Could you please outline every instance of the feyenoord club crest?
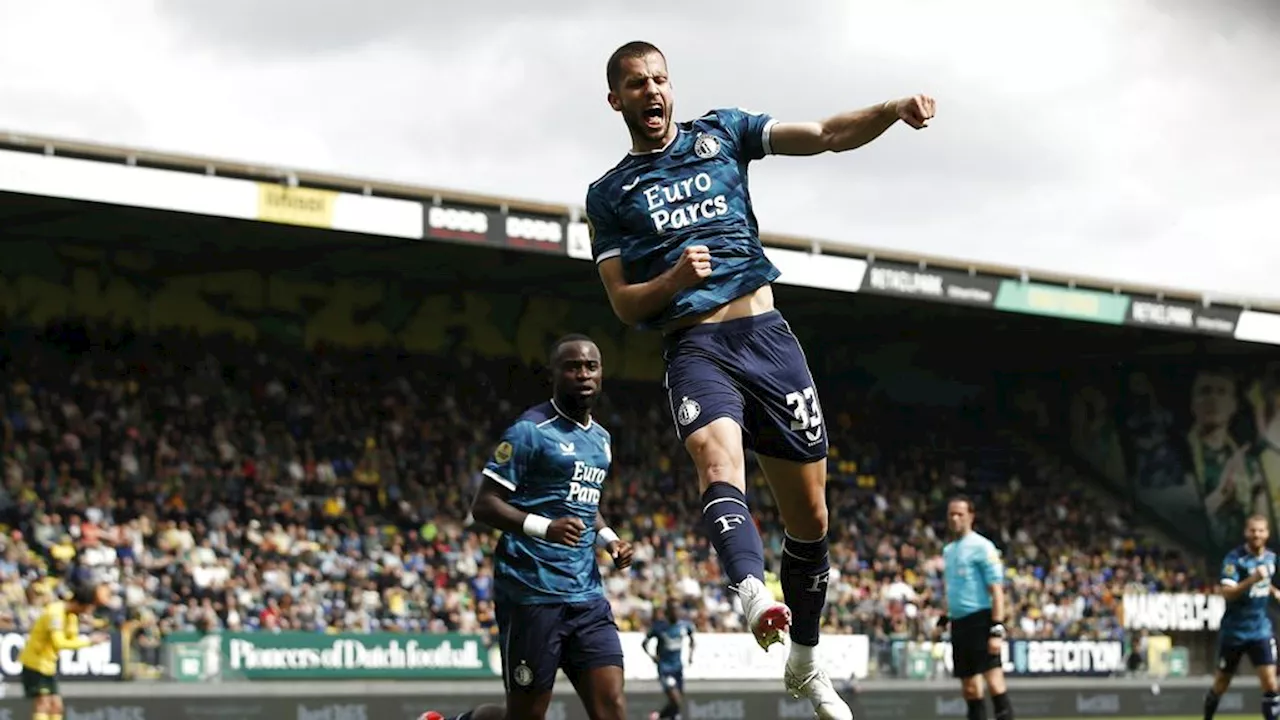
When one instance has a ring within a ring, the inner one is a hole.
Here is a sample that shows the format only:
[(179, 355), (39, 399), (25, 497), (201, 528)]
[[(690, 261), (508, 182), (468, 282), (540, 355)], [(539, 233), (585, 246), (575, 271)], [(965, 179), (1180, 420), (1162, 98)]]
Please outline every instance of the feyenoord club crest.
[(700, 414), (701, 409), (699, 404), (695, 401), (687, 397), (683, 397), (677, 411), (677, 420), (681, 425), (686, 426), (695, 421)]
[(720, 150), (720, 143), (718, 139), (713, 136), (706, 134), (699, 134), (695, 141), (694, 148), (695, 155), (700, 158), (705, 159), (716, 156)]

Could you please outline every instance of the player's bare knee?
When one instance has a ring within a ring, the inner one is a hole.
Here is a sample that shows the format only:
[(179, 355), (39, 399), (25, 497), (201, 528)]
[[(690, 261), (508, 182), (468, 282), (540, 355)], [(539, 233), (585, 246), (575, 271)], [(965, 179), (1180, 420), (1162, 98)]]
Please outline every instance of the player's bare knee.
[(593, 720), (626, 720), (625, 699), (620, 689), (616, 692), (609, 692), (598, 698), (594, 705)]
[(962, 694), (965, 700), (979, 700), (983, 698), (983, 688), (980, 676), (973, 677), (962, 680)]
[[(718, 420), (698, 430), (687, 439), (685, 445), (697, 468), (701, 490), (705, 491), (712, 483), (720, 482), (727, 483), (741, 490), (745, 490), (745, 479), (744, 460), (739, 436), (736, 445), (727, 436), (727, 426)], [(738, 426), (730, 419), (723, 419), (736, 431)]]

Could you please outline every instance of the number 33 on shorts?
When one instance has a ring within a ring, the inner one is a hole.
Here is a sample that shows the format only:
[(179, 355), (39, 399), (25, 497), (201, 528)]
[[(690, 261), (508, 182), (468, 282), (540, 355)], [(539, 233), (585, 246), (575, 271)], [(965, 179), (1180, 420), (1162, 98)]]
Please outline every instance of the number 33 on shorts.
[(790, 424), (792, 431), (803, 432), (807, 440), (811, 442), (817, 442), (822, 439), (823, 431), (823, 418), (820, 405), (814, 387), (810, 386), (801, 390), (789, 393), (785, 397), (785, 402), (791, 410), (793, 419)]

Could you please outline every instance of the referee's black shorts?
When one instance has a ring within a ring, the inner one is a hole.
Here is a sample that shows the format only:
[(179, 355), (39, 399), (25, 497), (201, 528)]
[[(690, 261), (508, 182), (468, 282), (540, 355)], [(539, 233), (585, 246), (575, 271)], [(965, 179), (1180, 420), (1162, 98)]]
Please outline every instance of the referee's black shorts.
[(991, 610), (987, 609), (951, 620), (951, 641), (953, 672), (954, 676), (961, 679), (983, 674), (991, 670), (1002, 667), (1002, 660), (1000, 654), (993, 654), (989, 651), (990, 631), (993, 623)]

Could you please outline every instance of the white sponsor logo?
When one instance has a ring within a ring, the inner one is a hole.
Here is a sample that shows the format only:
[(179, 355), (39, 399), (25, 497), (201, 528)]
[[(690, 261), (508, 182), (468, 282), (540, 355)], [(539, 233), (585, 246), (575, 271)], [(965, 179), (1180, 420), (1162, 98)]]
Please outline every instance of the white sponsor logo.
[(1125, 628), (1132, 630), (1146, 629), (1164, 631), (1218, 631), (1225, 608), (1225, 599), (1218, 594), (1182, 593), (1149, 593), (1145, 594), (1126, 594), (1123, 599), (1123, 616)]
[(1021, 671), (1030, 674), (1069, 674), (1108, 673), (1121, 671), (1125, 669), (1123, 645), (1116, 641), (1026, 641), (1026, 667)]
[(1135, 300), (1132, 305), (1132, 315), (1134, 320), (1142, 323), (1170, 327), (1189, 328), (1194, 327), (1194, 311), (1190, 308), (1159, 303)]
[(709, 219), (725, 215), (729, 212), (727, 199), (723, 193), (708, 197), (715, 186), (711, 176), (704, 171), (693, 176), (679, 179), (665, 185), (656, 185), (646, 188), (643, 193), (655, 232), (663, 233), (668, 230), (685, 228)]
[[(120, 677), (122, 670), (120, 664), (112, 660), (112, 642), (106, 642), (75, 650), (64, 650), (59, 653), (58, 674), (62, 676), (79, 678), (102, 677)], [(22, 665), (17, 659), (26, 643), (26, 637), (18, 633), (2, 633), (0, 637), (0, 671), (4, 676), (15, 677), (22, 673)]]
[(227, 659), (231, 669), (239, 671), (275, 671), (325, 669), (422, 669), (443, 668), (480, 669), (486, 666), (480, 643), (474, 640), (467, 640), (458, 645), (448, 639), (428, 648), (415, 639), (391, 640), (384, 644), (366, 644), (358, 640), (346, 638), (332, 640), (327, 647), (292, 648), (288, 647), (272, 647), (268, 638), (264, 648), (241, 636), (229, 640)]
[(432, 206), (428, 211), (428, 226), (433, 229), (481, 235), (487, 234), (489, 228), (487, 215), (483, 212), (436, 206)]
[(563, 230), (559, 222), (518, 216), (507, 216), (505, 224), (507, 237), (511, 239), (524, 240), (546, 243), (558, 244), (563, 241)]
[(949, 284), (941, 275), (925, 272), (917, 272), (887, 268), (873, 268), (868, 277), (869, 286), (877, 290), (901, 294), (939, 298), (945, 298), (960, 302), (969, 302), (985, 304), (992, 302), (993, 298), (992, 291), (979, 287), (968, 287), (956, 284)]
[(579, 460), (574, 462), (574, 470), (571, 480), (578, 482), (584, 482), (599, 485), (603, 483), (607, 477), (607, 470), (589, 465), (584, 462)]
[(601, 495), (600, 489), (583, 485), (577, 482), (571, 482), (567, 497), (567, 501), (593, 505), (598, 505), (600, 501)]

